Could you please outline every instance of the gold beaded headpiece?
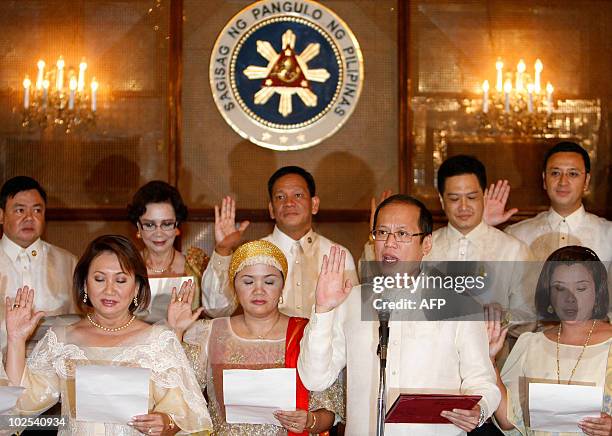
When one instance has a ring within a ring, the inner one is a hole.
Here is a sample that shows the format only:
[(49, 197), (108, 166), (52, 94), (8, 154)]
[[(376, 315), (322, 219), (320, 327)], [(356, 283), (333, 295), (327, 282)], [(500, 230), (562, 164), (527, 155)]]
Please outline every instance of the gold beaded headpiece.
[(243, 244), (234, 252), (230, 263), (229, 272), (230, 283), (234, 283), (235, 276), (246, 267), (258, 264), (265, 264), (276, 268), (282, 272), (284, 280), (287, 276), (288, 264), (285, 256), (277, 246), (270, 242), (263, 240), (258, 240)]

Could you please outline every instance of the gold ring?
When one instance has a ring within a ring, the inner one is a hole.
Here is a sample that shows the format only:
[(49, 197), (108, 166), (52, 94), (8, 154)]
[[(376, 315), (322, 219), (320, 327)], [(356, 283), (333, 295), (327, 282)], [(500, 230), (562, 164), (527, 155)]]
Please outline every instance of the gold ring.
[(152, 434), (152, 428), (149, 428), (147, 432), (147, 434)]
[(18, 304), (13, 304), (13, 309), (18, 308), (21, 306)]
[(177, 301), (180, 302), (182, 302), (182, 297), (179, 297)]

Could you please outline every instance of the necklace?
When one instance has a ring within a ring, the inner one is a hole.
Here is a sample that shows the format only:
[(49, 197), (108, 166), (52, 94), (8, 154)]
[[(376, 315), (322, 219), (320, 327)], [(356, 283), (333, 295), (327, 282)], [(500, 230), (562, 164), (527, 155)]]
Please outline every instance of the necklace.
[(153, 273), (157, 274), (161, 274), (166, 272), (172, 265), (174, 261), (175, 257), (176, 250), (172, 247), (172, 253), (170, 261), (166, 267), (160, 269), (156, 269), (149, 265), (148, 259), (149, 257), (147, 254), (146, 258), (147, 268), (151, 270)]
[(132, 323), (136, 316), (132, 314), (132, 316), (128, 322), (122, 326), (114, 328), (111, 328), (105, 327), (97, 323), (91, 318), (91, 313), (87, 313), (87, 318), (90, 323), (97, 328), (98, 328), (107, 332), (116, 332), (124, 329), (130, 326), (131, 322)]
[[(579, 355), (575, 365), (571, 372), (569, 379), (567, 384), (569, 385), (573, 377), (579, 363), (581, 359), (590, 340), (593, 331), (598, 320), (594, 320), (592, 325), (589, 331), (585, 342)], [(562, 324), (560, 322), (557, 334), (556, 355), (557, 370), (557, 374), (558, 384), (560, 384), (560, 340), (562, 328)]]
[(251, 336), (253, 336), (260, 340), (266, 339), (266, 338), (274, 328), (280, 320), (281, 316), (280, 311), (276, 320), (272, 326), (266, 333), (262, 335), (254, 334), (247, 324), (245, 320), (243, 314), (243, 322), (244, 324)]

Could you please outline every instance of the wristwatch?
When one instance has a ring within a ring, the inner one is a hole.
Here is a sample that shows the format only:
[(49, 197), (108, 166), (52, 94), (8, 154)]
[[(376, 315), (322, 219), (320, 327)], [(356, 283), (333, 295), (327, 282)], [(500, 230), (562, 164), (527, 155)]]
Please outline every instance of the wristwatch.
[(487, 418), (484, 408), (481, 405), (480, 410), (479, 420), (477, 426), (477, 427), (481, 427), (485, 422)]

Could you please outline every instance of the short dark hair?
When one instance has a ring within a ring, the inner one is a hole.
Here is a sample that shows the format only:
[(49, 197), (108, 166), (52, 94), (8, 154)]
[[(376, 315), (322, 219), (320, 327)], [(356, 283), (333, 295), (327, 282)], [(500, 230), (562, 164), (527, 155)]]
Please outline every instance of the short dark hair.
[(6, 181), (0, 190), (0, 209), (4, 210), (8, 199), (13, 197), (22, 191), (34, 190), (38, 191), (46, 206), (47, 198), (47, 194), (40, 184), (33, 178), (26, 176), (16, 176)]
[(550, 321), (559, 321), (559, 316), (555, 313), (550, 313), (551, 300), (550, 295), (550, 282), (553, 274), (558, 266), (580, 264), (584, 266), (591, 274), (596, 287), (595, 303), (592, 315), (592, 319), (603, 319), (607, 317), (609, 303), (608, 299), (607, 270), (594, 251), (588, 248), (579, 246), (566, 246), (554, 251), (547, 259), (540, 274), (536, 288), (535, 299), (535, 305), (539, 320)]
[(311, 173), (300, 167), (296, 166), (286, 166), (279, 169), (269, 178), (268, 183), (268, 191), (270, 199), (272, 199), (273, 187), (276, 181), (285, 175), (294, 174), (301, 176), (305, 181), (308, 187), (309, 193), (312, 198), (316, 195), (316, 187), (314, 179)]
[(176, 216), (177, 223), (179, 224), (185, 221), (188, 214), (188, 210), (178, 190), (174, 187), (166, 182), (158, 180), (154, 180), (140, 187), (133, 197), (131, 204), (128, 205), (128, 216), (130, 221), (136, 226), (142, 215), (146, 213), (146, 208), (148, 204), (155, 203), (168, 203), (172, 205)]
[(588, 152), (582, 147), (578, 144), (573, 142), (568, 141), (564, 141), (557, 144), (548, 150), (545, 156), (543, 164), (543, 170), (545, 172), (548, 161), (553, 154), (564, 152), (571, 152), (579, 154), (582, 158), (584, 162), (586, 173), (590, 173), (591, 165), (590, 158)]
[[(112, 253), (116, 255), (123, 270), (129, 274), (134, 275), (139, 288), (137, 292), (138, 308), (147, 308), (151, 300), (151, 295), (146, 266), (138, 250), (135, 246), (128, 238), (118, 235), (102, 235), (90, 242), (77, 264), (73, 276), (73, 293), (77, 306), (82, 312), (86, 312), (88, 308), (92, 306), (89, 297), (86, 302), (83, 302), (86, 281), (92, 261), (103, 253)], [(132, 301), (129, 307), (130, 312), (136, 311), (136, 307)]]
[(476, 176), (483, 191), (486, 189), (487, 181), (485, 166), (476, 157), (465, 155), (457, 155), (445, 160), (439, 167), (437, 177), (438, 190), (442, 196), (444, 194), (446, 178), (467, 174), (472, 174)]
[(433, 232), (433, 218), (431, 213), (421, 201), (407, 194), (395, 194), (382, 201), (377, 207), (374, 215), (372, 232), (376, 228), (379, 212), (385, 207), (392, 204), (404, 204), (416, 206), (419, 210), (419, 215), (418, 224), (420, 232), (425, 233), (421, 237), (421, 241)]

